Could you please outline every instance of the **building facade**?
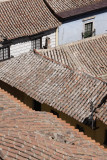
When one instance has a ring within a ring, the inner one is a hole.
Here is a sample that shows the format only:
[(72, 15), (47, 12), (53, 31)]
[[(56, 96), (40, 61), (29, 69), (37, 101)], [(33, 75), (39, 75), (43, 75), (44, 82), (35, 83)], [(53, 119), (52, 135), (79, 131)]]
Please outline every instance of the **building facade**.
[(69, 1), (61, 0), (56, 0), (48, 1), (50, 0), (45, 0), (45, 2), (50, 8), (57, 17), (62, 23), (61, 27), (60, 25), (58, 31), (59, 42), (58, 44), (60, 45), (69, 43), (80, 40), (84, 38), (91, 37), (93, 36), (102, 34), (107, 33), (107, 1), (105, 0), (93, 0), (95, 1), (89, 0), (80, 1), (68, 0)]
[(59, 45), (64, 44), (70, 43), (73, 42), (89, 37), (97, 35), (101, 35), (102, 34), (107, 33), (107, 11), (106, 9), (104, 10), (99, 12), (95, 12), (90, 14), (86, 14), (83, 16), (78, 18), (74, 18), (66, 21), (60, 26), (59, 25), (59, 30), (58, 35), (59, 39), (58, 43)]
[[(21, 1), (17, 0), (15, 1), (6, 1), (0, 2), (1, 7), (0, 11), (1, 19), (0, 38), (0, 61), (2, 61), (8, 59), (12, 57), (15, 57), (21, 54), (29, 51), (34, 49), (38, 49), (54, 47), (58, 44), (57, 35), (57, 27), (61, 24), (57, 18), (53, 15), (45, 4), (43, 0), (42, 1), (32, 0), (28, 1), (22, 0)], [(43, 9), (42, 11), (41, 9), (41, 5)]]

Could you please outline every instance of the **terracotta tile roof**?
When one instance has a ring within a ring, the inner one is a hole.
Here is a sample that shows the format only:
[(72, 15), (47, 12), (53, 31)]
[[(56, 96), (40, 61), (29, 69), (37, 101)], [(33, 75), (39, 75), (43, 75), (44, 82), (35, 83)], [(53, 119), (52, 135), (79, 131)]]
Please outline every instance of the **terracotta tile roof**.
[(58, 62), (68, 66), (73, 70), (78, 70), (76, 69), (83, 71), (88, 74), (94, 77), (97, 77), (105, 81), (107, 81), (107, 34), (102, 34), (104, 35), (96, 36), (82, 40), (69, 44), (60, 46), (55, 48), (46, 50), (42, 50), (40, 51), (42, 55), (54, 60)]
[[(73, 71), (54, 62), (52, 62), (41, 55), (37, 55), (32, 52), (30, 53), (24, 54), (16, 58), (10, 60), (6, 62), (4, 62), (4, 64), (0, 69), (0, 80), (5, 82), (14, 87), (24, 92), (31, 97), (35, 99), (41, 103), (44, 103), (54, 107), (56, 109), (72, 117), (81, 122), (84, 122), (87, 117), (90, 117), (91, 113), (90, 108), (90, 101), (92, 101), (95, 109), (97, 108), (103, 98), (106, 96), (107, 92), (107, 84), (86, 74), (79, 71)], [(107, 121), (104, 122), (107, 123)], [(96, 114), (95, 117), (96, 119)]]
[(54, 12), (55, 13), (60, 17), (63, 18), (65, 18), (73, 16), (82, 14), (88, 12), (95, 10), (101, 9), (102, 8), (106, 8), (107, 6), (107, 1), (105, 0), (78, 0), (80, 1), (76, 0), (44, 0), (45, 2)]
[(14, 0), (10, 1), (2, 2), (0, 5), (0, 13), (1, 17), (0, 24), (1, 34), (9, 39), (12, 39), (20, 37), (32, 35), (58, 27), (60, 24), (60, 23), (54, 16), (50, 11), (45, 4), (43, 0)]
[(21, 102), (16, 99), (12, 96), (10, 95), (6, 92), (0, 89), (0, 154), (1, 158), (8, 160), (16, 159), (18, 160), (29, 159), (33, 160), (34, 159), (56, 159), (60, 160), (65, 159), (65, 160), (72, 159), (74, 160), (79, 159), (85, 159), (83, 160), (91, 159), (95, 159), (99, 160), (101, 159), (106, 160), (107, 154), (107, 150), (102, 147), (97, 143), (81, 133), (73, 127), (49, 113), (45, 112), (34, 111)]
[(99, 119), (101, 119), (101, 122), (102, 120), (105, 124), (105, 121), (107, 125), (107, 99), (106, 97), (106, 102), (102, 104), (102, 106), (97, 109), (96, 110), (96, 114)]

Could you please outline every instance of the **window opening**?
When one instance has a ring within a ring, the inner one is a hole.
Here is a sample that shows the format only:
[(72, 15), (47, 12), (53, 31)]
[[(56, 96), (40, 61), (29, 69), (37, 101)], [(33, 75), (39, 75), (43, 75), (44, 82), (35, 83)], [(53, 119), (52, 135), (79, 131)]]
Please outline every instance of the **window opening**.
[(0, 61), (6, 60), (10, 58), (10, 48), (8, 47), (4, 47), (6, 48), (0, 48)]
[(35, 39), (31, 41), (31, 48), (32, 50), (37, 49), (41, 49), (42, 47), (42, 38), (37, 38), (39, 39)]
[(85, 26), (84, 38), (91, 37), (92, 36), (92, 32), (93, 24), (91, 21), (90, 23), (86, 23)]
[(95, 28), (93, 31), (93, 22), (89, 22), (91, 23), (86, 23), (85, 25), (84, 32), (82, 34), (82, 38), (86, 38), (91, 37), (94, 35), (95, 35)]

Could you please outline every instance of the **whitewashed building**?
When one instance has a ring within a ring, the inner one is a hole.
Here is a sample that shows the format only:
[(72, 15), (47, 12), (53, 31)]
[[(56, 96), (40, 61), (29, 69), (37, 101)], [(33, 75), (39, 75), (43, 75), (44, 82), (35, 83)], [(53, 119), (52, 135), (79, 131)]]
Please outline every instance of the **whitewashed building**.
[(78, 41), (79, 40), (97, 35), (99, 35), (107, 33), (107, 0), (45, 0), (47, 4), (47, 6), (50, 6), (51, 10), (53, 10), (54, 13), (62, 23), (62, 24), (58, 29), (58, 44), (61, 45)]

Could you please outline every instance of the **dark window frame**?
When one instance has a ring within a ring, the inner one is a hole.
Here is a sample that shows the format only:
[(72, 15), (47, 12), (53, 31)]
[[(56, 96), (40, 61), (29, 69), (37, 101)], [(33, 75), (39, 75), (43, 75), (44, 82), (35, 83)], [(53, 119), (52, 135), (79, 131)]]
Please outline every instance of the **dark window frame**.
[(92, 31), (93, 29), (93, 22), (88, 22), (90, 23), (85, 23), (85, 32)]
[[(2, 47), (0, 48), (0, 63), (1, 61), (4, 61), (8, 59), (10, 59), (10, 46), (5, 46), (5, 47)], [(7, 50), (8, 52), (6, 53)], [(3, 56), (1, 54), (3, 54)], [(6, 56), (7, 53), (7, 56)], [(2, 59), (1, 59), (2, 56)], [(6, 57), (5, 56), (6, 56)], [(8, 56), (8, 57), (7, 57)]]
[[(31, 42), (31, 50), (38, 49), (42, 49), (42, 37), (40, 37), (33, 39)], [(37, 41), (40, 40), (40, 46), (38, 48), (37, 44), (38, 46)]]
[(88, 22), (84, 24), (84, 32), (82, 32), (82, 38), (88, 38), (94, 36), (95, 36), (95, 29), (93, 29), (93, 22), (91, 21), (92, 22)]
[(93, 22), (88, 22), (90, 23), (85, 23), (85, 29), (84, 34), (84, 38), (92, 37), (93, 33)]

